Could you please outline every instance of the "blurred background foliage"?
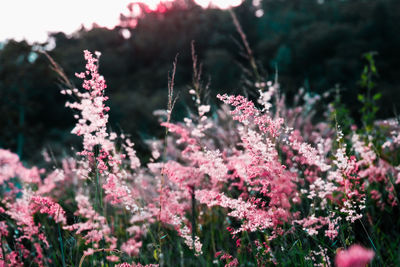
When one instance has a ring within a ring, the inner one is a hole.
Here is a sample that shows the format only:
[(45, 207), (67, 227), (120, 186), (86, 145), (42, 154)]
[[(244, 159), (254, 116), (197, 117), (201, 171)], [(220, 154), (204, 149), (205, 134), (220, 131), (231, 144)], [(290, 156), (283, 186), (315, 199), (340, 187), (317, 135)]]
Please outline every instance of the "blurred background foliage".
[[(169, 5), (165, 5), (161, 12), (143, 12), (138, 16), (121, 15), (121, 24), (112, 30), (96, 26), (90, 30), (83, 28), (69, 36), (61, 32), (51, 33), (50, 38), (53, 48), (48, 52), (63, 68), (68, 77), (80, 88), (79, 81), (74, 78), (74, 73), (84, 70), (83, 50), (101, 51), (100, 70), (107, 80), (110, 110), (110, 123), (115, 131), (131, 134), (139, 153), (146, 154), (146, 149), (143, 141), (164, 133), (152, 111), (166, 108), (168, 75), (175, 57), (179, 53), (175, 90), (181, 93), (174, 115), (176, 120), (186, 115), (191, 104), (185, 92), (192, 80), (191, 40), (195, 41), (198, 58), (203, 67), (203, 80), (210, 85), (209, 98), (213, 105), (216, 93), (243, 93), (243, 85), (246, 81), (242, 70), (249, 65), (239, 46), (240, 39), (228, 10), (203, 9), (190, 0), (182, 0)], [(264, 79), (273, 79), (278, 70), (282, 91), (290, 101), (301, 86), (307, 91), (320, 94), (340, 88), (341, 102), (346, 105), (355, 121), (359, 121), (361, 104), (356, 98), (361, 89), (359, 81), (366, 62), (362, 55), (370, 51), (376, 51), (375, 62), (378, 71), (376, 89), (380, 93), (378, 118), (394, 117), (400, 105), (399, 75), (400, 41), (400, 0), (264, 0), (258, 1), (246, 0), (234, 10), (246, 34), (258, 64), (263, 67)], [(69, 133), (75, 123), (70, 110), (63, 107), (67, 97), (60, 94), (60, 83), (56, 74), (50, 69), (48, 58), (36, 51), (48, 47), (48, 43), (32, 44), (10, 40), (0, 45), (0, 147), (11, 149), (28, 161), (40, 162), (42, 149), (47, 148), (57, 156), (70, 151), (64, 151), (63, 147), (78, 146), (79, 141)]]

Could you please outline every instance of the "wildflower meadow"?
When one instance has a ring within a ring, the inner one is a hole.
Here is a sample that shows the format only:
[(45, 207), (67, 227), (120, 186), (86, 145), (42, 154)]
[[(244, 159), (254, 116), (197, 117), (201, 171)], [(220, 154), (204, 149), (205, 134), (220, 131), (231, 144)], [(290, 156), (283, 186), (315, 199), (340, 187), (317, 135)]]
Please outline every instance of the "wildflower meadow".
[[(231, 13), (248, 61), (243, 74), (247, 83), (241, 84), (243, 94), (210, 94), (196, 52), (196, 43), (192, 41), (192, 83), (185, 92), (175, 92), (176, 70), (179, 66), (179, 55), (171, 64), (171, 70), (165, 81), (168, 85), (168, 102), (154, 113), (164, 134), (161, 138), (152, 138), (147, 141), (150, 156), (140, 157), (129, 134), (110, 128), (109, 115), (107, 79), (101, 73), (102, 52), (84, 50), (83, 56), (87, 64), (76, 70), (75, 76), (81, 80), (81, 86), (73, 87), (61, 68), (62, 62), (57, 62), (48, 55), (49, 63), (58, 74), (63, 85), (60, 92), (65, 99), (65, 105), (76, 123), (70, 134), (80, 137), (81, 147), (65, 148), (64, 158), (54, 158), (49, 151), (44, 151), (41, 167), (22, 163), (17, 154), (0, 148), (0, 266), (120, 266), (347, 266), (400, 266), (400, 223), (399, 216), (400, 164), (400, 127), (398, 118), (376, 119), (380, 97), (375, 53), (363, 54), (364, 69), (360, 69), (358, 98), (353, 100), (361, 103), (360, 121), (356, 122), (341, 99), (345, 97), (338, 86), (321, 95), (300, 88), (293, 98), (288, 100), (280, 84), (279, 69), (272, 75), (264, 75), (235, 14)], [(176, 120), (174, 107), (182, 95), (189, 96), (192, 101), (183, 120)]]

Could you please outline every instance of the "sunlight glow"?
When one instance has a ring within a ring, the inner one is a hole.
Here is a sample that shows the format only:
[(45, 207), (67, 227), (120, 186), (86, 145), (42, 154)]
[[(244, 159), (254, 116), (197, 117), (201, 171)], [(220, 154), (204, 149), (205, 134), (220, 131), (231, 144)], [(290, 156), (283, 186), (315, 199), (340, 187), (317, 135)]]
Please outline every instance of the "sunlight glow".
[[(148, 5), (150, 9), (155, 9), (161, 0), (115, 0), (109, 1), (87, 0), (38, 0), (34, 1), (30, 0), (0, 0), (0, 41), (12, 38), (19, 40), (25, 39), (31, 42), (36, 41), (43, 42), (47, 40), (48, 33), (62, 31), (69, 34), (77, 30), (83, 25), (87, 28), (91, 28), (94, 23), (101, 26), (112, 28), (119, 22), (119, 17), (120, 13), (126, 13), (128, 4), (132, 2), (142, 2)], [(242, 0), (195, 0), (198, 4), (204, 7), (210, 5), (221, 8), (239, 5)]]
[(224, 9), (240, 5), (242, 1), (243, 0), (195, 0), (195, 2), (199, 5), (203, 7), (214, 6), (212, 7), (217, 7), (223, 9)]

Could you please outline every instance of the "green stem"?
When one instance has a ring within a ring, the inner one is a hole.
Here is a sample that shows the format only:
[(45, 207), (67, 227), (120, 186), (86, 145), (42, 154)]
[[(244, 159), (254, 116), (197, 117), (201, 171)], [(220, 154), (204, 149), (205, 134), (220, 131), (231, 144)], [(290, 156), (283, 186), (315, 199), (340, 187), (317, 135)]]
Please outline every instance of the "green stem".
[(374, 251), (378, 251), (377, 250), (372, 240), (372, 239), (369, 234), (363, 223), (361, 219), (358, 220), (360, 221), (363, 228), (368, 238), (374, 249)]
[(192, 208), (192, 223), (191, 221), (192, 227), (192, 236), (193, 250), (195, 250), (195, 245), (196, 227), (196, 208), (195, 191), (195, 186), (194, 186), (190, 189), (192, 190), (191, 194)]
[(102, 188), (100, 182), (100, 177), (99, 172), (97, 168), (97, 165), (96, 167), (96, 183), (97, 193), (99, 208), (99, 210), (102, 210), (103, 209), (102, 198), (103, 200), (102, 193)]
[(3, 256), (4, 264), (5, 262), (5, 267), (9, 266), (8, 265), (6, 260), (5, 253), (4, 249), (3, 244), (4, 237), (2, 235), (1, 246)]
[(57, 224), (58, 232), (59, 236), (58, 240), (59, 239), (61, 253), (62, 259), (62, 266), (64, 267), (66, 266), (65, 262), (65, 258), (64, 251), (63, 241), (60, 228), (59, 224)]

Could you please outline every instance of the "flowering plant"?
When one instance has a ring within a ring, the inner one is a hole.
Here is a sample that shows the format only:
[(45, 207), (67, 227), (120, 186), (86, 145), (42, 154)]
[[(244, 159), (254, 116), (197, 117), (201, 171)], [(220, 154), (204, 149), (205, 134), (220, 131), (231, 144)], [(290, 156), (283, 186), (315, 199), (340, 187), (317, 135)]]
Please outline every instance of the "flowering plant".
[[(354, 127), (345, 133), (339, 128), (340, 121), (333, 121), (335, 106), (328, 110), (324, 121), (315, 122), (311, 111), (314, 104), (322, 99), (300, 91), (293, 107), (287, 106), (278, 81), (257, 81), (254, 85), (258, 90), (258, 99), (249, 99), (241, 95), (216, 95), (223, 105), (214, 108), (203, 101), (197, 59), (194, 55), (194, 83), (188, 93), (193, 96), (195, 111), (179, 123), (172, 120), (174, 71), (169, 84), (169, 102), (165, 118), (160, 125), (166, 129), (165, 140), (150, 140), (151, 157), (148, 162), (140, 161), (129, 137), (108, 130), (106, 82), (97, 69), (100, 53), (93, 54), (85, 50), (86, 70), (75, 75), (83, 80), (83, 91), (74, 87), (60, 92), (75, 98), (75, 102), (67, 102), (66, 106), (75, 111), (76, 126), (71, 133), (82, 137), (82, 150), (73, 157), (63, 159), (60, 165), (52, 170), (24, 167), (16, 154), (0, 148), (0, 241), (0, 266), (19, 266), (30, 263), (40, 266), (84, 265), (88, 261), (97, 264), (114, 263), (118, 266), (169, 265), (214, 262), (236, 267), (250, 261), (260, 266), (295, 263), (298, 259), (301, 264), (349, 266), (353, 264), (364, 266), (374, 258), (385, 263), (396, 262), (395, 258), (385, 259), (392, 252), (391, 231), (399, 224), (388, 219), (383, 222), (376, 218), (398, 212), (398, 194), (400, 179), (398, 122), (393, 120), (377, 121), (366, 130)], [(360, 243), (373, 248), (373, 252), (355, 244), (347, 250), (343, 249), (354, 243)], [(389, 247), (387, 254), (383, 248)]]

